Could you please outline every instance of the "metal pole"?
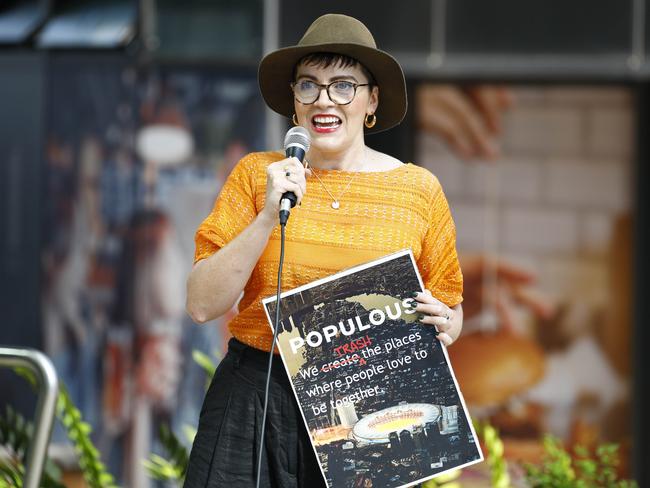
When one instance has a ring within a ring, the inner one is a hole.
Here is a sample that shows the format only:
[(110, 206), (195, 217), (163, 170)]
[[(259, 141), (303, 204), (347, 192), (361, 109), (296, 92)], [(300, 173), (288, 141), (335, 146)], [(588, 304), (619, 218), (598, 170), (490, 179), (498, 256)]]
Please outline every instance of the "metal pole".
[(644, 65), (646, 56), (645, 51), (645, 32), (646, 28), (645, 21), (646, 17), (645, 13), (646, 7), (646, 0), (633, 0), (631, 17), (631, 52), (627, 60), (629, 68), (635, 71), (639, 71)]
[[(264, 0), (263, 7), (264, 26), (263, 45), (263, 55), (278, 49), (280, 41), (280, 0)], [(285, 125), (282, 117), (266, 107), (265, 112), (265, 117), (266, 135), (265, 140), (267, 148), (275, 148), (281, 145), (283, 138), (283, 129)]]
[(439, 68), (445, 63), (446, 49), (446, 35), (447, 25), (446, 12), (447, 8), (446, 0), (431, 0), (431, 17), (430, 52), (426, 63), (433, 69)]
[(9, 367), (24, 367), (35, 373), (38, 384), (38, 398), (34, 424), (35, 426), (33, 439), (27, 449), (25, 464), (25, 477), (23, 483), (23, 488), (38, 488), (43, 470), (52, 429), (58, 393), (58, 378), (53, 365), (47, 356), (39, 351), (31, 349), (19, 349), (0, 347), (0, 366)]

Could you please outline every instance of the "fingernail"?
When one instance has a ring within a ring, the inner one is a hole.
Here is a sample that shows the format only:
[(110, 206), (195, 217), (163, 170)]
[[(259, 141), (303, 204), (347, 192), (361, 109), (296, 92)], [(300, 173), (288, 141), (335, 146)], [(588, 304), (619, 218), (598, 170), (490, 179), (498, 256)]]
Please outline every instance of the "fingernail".
[(440, 333), (437, 329), (436, 331), (435, 329), (434, 334), (436, 337), (439, 336)]
[(412, 298), (416, 298), (418, 296), (419, 292), (415, 291), (410, 294), (411, 299)]
[(411, 302), (407, 304), (407, 307), (411, 309), (415, 309), (418, 305), (418, 303), (416, 302)]

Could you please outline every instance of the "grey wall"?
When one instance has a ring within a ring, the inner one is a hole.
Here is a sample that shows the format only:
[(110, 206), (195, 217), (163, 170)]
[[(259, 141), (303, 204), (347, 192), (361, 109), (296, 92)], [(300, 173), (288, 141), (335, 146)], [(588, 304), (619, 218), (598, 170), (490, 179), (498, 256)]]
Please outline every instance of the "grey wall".
[[(40, 251), (42, 207), (43, 139), (45, 59), (42, 54), (31, 52), (0, 53), (0, 193), (0, 345), (41, 348), (42, 330), (40, 320)], [(12, 404), (20, 406), (33, 405), (30, 389), (23, 381), (8, 381), (12, 376), (8, 371), (0, 370), (0, 401), (12, 398)]]

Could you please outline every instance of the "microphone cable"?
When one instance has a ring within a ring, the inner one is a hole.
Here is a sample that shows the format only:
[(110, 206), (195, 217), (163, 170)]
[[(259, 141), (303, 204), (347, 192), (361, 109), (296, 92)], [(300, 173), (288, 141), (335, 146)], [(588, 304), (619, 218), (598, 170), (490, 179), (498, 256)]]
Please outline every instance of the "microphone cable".
[(285, 246), (285, 234), (286, 222), (281, 224), (281, 243), (277, 282), (276, 308), (273, 339), (269, 356), (268, 367), (264, 399), (263, 417), (262, 422), (257, 469), (256, 488), (260, 488), (261, 470), (262, 458), (265, 436), (265, 428), (267, 412), (270, 383), (271, 371), (273, 360), (275, 346), (279, 329), (280, 315), (281, 285), (281, 279), (283, 266)]

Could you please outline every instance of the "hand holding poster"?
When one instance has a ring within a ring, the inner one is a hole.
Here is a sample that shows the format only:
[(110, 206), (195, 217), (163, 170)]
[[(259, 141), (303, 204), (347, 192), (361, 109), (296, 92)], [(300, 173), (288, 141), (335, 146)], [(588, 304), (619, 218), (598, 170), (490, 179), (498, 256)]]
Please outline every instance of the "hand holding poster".
[[(418, 323), (416, 313), (410, 306), (413, 292), (422, 291), (423, 285), (410, 250), (405, 250), (345, 271), (282, 294), (278, 346), (325, 479), (330, 487), (351, 487), (355, 486), (396, 487), (410, 486), (452, 469), (479, 462), (483, 459), (474, 431), (443, 345), (435, 337), (435, 327)], [(263, 301), (269, 322), (275, 316), (276, 300), (274, 296)]]

